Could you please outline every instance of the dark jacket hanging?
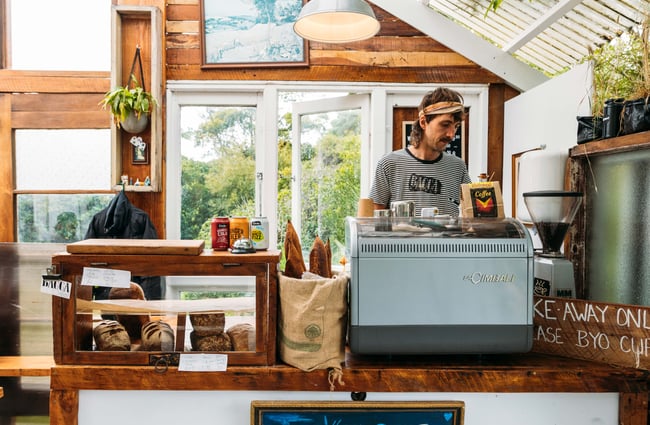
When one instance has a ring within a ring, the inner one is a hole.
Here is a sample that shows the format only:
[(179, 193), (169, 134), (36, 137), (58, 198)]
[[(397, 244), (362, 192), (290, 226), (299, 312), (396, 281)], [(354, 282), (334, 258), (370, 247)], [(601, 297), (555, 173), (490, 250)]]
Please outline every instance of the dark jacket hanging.
[[(95, 214), (91, 220), (84, 239), (105, 239), (109, 238), (120, 239), (158, 239), (156, 228), (147, 213), (131, 204), (124, 191), (120, 191), (111, 201), (108, 207)], [(159, 276), (149, 277), (132, 276), (132, 281), (138, 283), (144, 290), (146, 299), (151, 300), (162, 299), (162, 293), (161, 280)], [(93, 292), (96, 299), (106, 299), (110, 290), (109, 287), (96, 288)]]
[(113, 199), (107, 207), (96, 214), (92, 219), (84, 239), (99, 238), (136, 239), (158, 239), (157, 232), (148, 214), (144, 211), (132, 205), (128, 199), (124, 191), (120, 191)]

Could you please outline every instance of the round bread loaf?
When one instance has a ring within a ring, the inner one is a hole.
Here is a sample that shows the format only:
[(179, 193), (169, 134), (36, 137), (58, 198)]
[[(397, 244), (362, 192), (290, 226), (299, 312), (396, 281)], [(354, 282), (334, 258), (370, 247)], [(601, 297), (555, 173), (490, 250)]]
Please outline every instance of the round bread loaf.
[[(142, 326), (151, 320), (149, 315), (145, 314), (140, 315), (116, 315), (115, 317), (125, 328), (130, 337), (132, 343), (137, 343), (141, 338), (141, 332)], [(124, 299), (145, 300), (144, 290), (137, 283), (131, 282), (129, 288), (119, 288), (115, 287), (110, 290), (108, 297), (110, 299)]]
[(124, 327), (118, 322), (114, 320), (102, 320), (93, 330), (93, 335), (97, 349), (100, 351), (130, 351), (130, 339), (128, 334)]
[(159, 321), (145, 323), (142, 327), (142, 350), (147, 351), (174, 351), (174, 330), (167, 323)]
[(248, 323), (242, 323), (231, 326), (226, 332), (230, 338), (233, 347), (233, 351), (255, 351), (255, 340), (256, 335), (254, 326)]
[(224, 332), (225, 324), (225, 312), (216, 312), (214, 313), (193, 313), (189, 314), (192, 327), (197, 336), (211, 336), (221, 334)]
[(225, 332), (217, 335), (201, 336), (197, 335), (193, 330), (190, 334), (190, 339), (193, 351), (232, 351), (232, 345), (229, 337)]

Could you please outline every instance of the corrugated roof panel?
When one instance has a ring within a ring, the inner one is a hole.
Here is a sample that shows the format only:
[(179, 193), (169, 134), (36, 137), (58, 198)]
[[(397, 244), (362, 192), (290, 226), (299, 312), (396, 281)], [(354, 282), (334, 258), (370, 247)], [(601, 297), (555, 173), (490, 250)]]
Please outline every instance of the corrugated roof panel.
[[(650, 0), (585, 0), (577, 4), (570, 10), (543, 28), (536, 28), (550, 13), (566, 5), (571, 5), (570, 0), (504, 0), (496, 11), (486, 12), (489, 5), (489, 0), (428, 0), (428, 7), (465, 27), (502, 49), (509, 46), (516, 50), (509, 53), (553, 76), (580, 62), (594, 49), (628, 31), (643, 20), (643, 11), (650, 11)], [(534, 32), (526, 39), (528, 31)]]

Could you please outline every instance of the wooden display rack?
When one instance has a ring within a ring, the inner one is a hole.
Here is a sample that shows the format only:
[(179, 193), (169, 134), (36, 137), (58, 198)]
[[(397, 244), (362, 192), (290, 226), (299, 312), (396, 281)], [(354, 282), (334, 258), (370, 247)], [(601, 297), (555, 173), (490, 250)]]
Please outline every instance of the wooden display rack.
[[(228, 365), (273, 365), (276, 361), (276, 320), (279, 252), (262, 250), (252, 254), (233, 254), (208, 250), (196, 251), (195, 241), (139, 240), (140, 246), (134, 246), (133, 241), (111, 240), (102, 240), (97, 245), (85, 241), (68, 245), (68, 252), (55, 255), (51, 263), (62, 281), (71, 283), (70, 299), (53, 296), (54, 359), (57, 365), (151, 365), (152, 360), (163, 358), (167, 364), (173, 364), (185, 350), (183, 345), (186, 316), (191, 312), (233, 308), (240, 312), (244, 308), (254, 311), (255, 329), (255, 348), (248, 351), (230, 351), (219, 354), (228, 354)], [(92, 287), (80, 285), (84, 267), (94, 267), (128, 271), (135, 276), (252, 276), (255, 280), (255, 298), (242, 305), (231, 306), (237, 299), (219, 299), (208, 306), (209, 302), (168, 300), (137, 301), (137, 305), (124, 306), (117, 300), (104, 304), (92, 301)], [(176, 329), (177, 342), (174, 352), (130, 351), (94, 351), (92, 343), (93, 314), (97, 314), (104, 314), (162, 314), (173, 319)]]

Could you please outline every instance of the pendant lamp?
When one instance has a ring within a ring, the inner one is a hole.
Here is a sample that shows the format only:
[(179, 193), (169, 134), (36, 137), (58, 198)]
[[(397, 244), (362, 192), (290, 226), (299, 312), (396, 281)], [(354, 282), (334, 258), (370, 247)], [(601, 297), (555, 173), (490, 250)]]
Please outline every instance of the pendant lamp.
[(331, 43), (343, 43), (364, 40), (372, 37), (379, 31), (380, 26), (370, 5), (363, 0), (310, 0), (303, 7), (293, 28), (296, 33), (302, 38), (313, 41)]

